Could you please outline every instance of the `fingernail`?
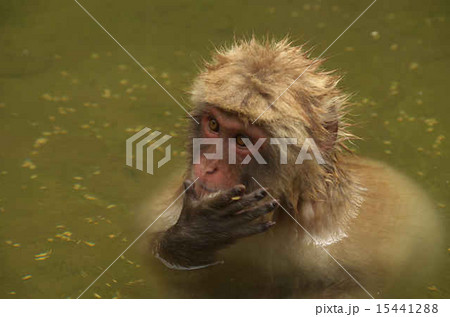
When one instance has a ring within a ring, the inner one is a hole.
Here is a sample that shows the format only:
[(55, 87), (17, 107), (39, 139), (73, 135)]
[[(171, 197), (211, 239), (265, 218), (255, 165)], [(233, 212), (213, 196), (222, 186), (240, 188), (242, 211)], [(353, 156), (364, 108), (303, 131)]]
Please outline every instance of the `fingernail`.
[(245, 190), (245, 186), (243, 185), (239, 185), (235, 187), (234, 192), (237, 194), (242, 194)]
[(266, 196), (267, 194), (266, 190), (265, 189), (261, 189), (256, 195), (257, 198), (262, 198)]

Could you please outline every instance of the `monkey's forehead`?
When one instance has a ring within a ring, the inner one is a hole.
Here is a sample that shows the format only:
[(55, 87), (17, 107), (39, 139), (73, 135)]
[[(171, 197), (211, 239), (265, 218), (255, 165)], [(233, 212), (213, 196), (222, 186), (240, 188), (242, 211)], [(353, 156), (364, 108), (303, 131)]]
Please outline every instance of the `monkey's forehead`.
[(302, 117), (301, 108), (295, 100), (288, 101), (290, 95), (282, 96), (274, 103), (267, 96), (242, 85), (236, 85), (236, 83), (231, 82), (227, 84), (222, 83), (218, 84), (203, 82), (201, 79), (196, 81), (192, 90), (192, 100), (195, 105), (212, 105), (227, 112), (236, 113), (252, 122), (256, 121), (262, 123), (272, 123), (275, 121), (290, 119), (294, 120)]

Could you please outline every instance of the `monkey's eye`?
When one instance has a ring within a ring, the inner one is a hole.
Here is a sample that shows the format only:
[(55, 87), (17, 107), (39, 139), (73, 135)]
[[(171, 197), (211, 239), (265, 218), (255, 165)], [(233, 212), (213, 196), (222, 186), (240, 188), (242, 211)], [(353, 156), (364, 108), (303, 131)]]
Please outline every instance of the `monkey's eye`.
[(246, 147), (246, 146), (243, 140), (244, 138), (248, 138), (246, 136), (242, 135), (237, 135), (236, 138), (236, 144), (242, 147)]
[(209, 127), (210, 130), (214, 132), (218, 132), (219, 130), (219, 125), (216, 119), (212, 118), (210, 118), (208, 123)]

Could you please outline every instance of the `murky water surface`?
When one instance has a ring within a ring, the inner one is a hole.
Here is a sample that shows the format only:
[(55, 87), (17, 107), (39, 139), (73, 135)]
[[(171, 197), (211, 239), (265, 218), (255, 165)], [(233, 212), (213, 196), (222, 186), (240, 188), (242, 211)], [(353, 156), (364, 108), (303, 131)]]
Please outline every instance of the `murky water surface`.
[[(0, 6), (0, 298), (57, 298), (76, 297), (139, 235), (135, 223), (139, 204), (155, 192), (177, 166), (183, 163), (183, 112), (120, 48), (72, 0), (20, 1), (6, 0)], [(449, 149), (450, 125), (448, 98), (450, 7), (447, 1), (379, 1), (329, 49), (326, 67), (340, 69), (345, 75), (342, 85), (355, 94), (354, 120), (358, 123), (354, 131), (365, 140), (356, 143), (359, 154), (389, 163), (420, 183), (433, 199), (443, 224), (449, 229), (450, 185)], [(202, 60), (214, 46), (229, 42), (236, 36), (273, 34), (279, 38), (289, 33), (297, 43), (308, 42), (317, 56), (368, 6), (368, 1), (109, 1), (85, 1), (80, 1), (105, 27), (125, 47), (183, 104), (188, 104), (186, 92)], [(164, 297), (164, 286), (157, 282), (136, 248), (131, 248), (83, 297)], [(145, 126), (173, 135), (174, 159), (152, 176), (125, 166), (125, 139)], [(449, 257), (449, 238), (447, 233), (440, 280), (431, 281), (413, 292), (418, 297), (446, 297), (450, 296)], [(179, 289), (177, 296), (191, 296), (191, 289)], [(396, 296), (402, 297), (401, 286)]]

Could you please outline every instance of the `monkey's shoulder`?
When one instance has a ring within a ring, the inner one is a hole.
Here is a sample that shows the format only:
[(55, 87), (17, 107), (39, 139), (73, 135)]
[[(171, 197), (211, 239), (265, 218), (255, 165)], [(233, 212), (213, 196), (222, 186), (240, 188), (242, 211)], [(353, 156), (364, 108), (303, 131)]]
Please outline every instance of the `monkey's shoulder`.
[(396, 268), (400, 268), (410, 264), (411, 257), (420, 256), (424, 258), (433, 257), (442, 242), (442, 230), (438, 217), (436, 206), (424, 189), (411, 179), (387, 164), (364, 158), (352, 158), (348, 163), (360, 180), (364, 191), (364, 199), (358, 215), (351, 224), (347, 233), (349, 238), (345, 239), (344, 244), (354, 250), (361, 250), (357, 253), (367, 253), (366, 260), (373, 261), (374, 266)]

